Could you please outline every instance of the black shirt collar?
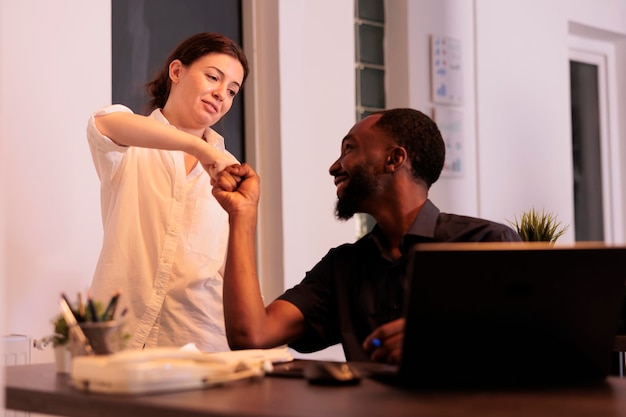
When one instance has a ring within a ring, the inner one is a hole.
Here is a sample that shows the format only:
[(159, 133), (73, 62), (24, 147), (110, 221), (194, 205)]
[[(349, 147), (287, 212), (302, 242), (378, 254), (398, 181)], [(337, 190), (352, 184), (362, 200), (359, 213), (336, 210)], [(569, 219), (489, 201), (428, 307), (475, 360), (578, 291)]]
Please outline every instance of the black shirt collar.
[[(400, 249), (403, 254), (406, 254), (408, 250), (413, 244), (421, 242), (432, 242), (434, 238), (436, 226), (440, 211), (432, 202), (431, 200), (427, 199), (401, 242)], [(382, 250), (378, 241), (381, 233), (379, 226), (376, 224), (369, 235), (372, 240), (373, 240), (380, 250)]]

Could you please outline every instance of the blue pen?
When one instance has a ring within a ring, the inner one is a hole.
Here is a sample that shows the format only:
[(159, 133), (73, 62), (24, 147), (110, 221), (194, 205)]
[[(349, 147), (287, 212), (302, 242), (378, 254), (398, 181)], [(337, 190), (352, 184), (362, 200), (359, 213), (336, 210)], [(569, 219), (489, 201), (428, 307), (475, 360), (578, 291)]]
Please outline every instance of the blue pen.
[(372, 339), (371, 343), (374, 347), (378, 348), (382, 346), (382, 343), (380, 339), (376, 338), (373, 338), (375, 339)]

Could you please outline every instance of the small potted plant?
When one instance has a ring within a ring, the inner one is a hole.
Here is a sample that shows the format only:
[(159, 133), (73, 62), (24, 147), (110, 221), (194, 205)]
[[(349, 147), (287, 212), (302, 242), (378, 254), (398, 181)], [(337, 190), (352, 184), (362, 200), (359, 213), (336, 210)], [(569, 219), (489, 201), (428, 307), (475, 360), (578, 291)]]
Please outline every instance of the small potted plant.
[(34, 346), (39, 349), (43, 349), (51, 343), (54, 349), (55, 355), (55, 360), (57, 368), (57, 372), (62, 373), (69, 373), (71, 364), (71, 356), (69, 340), (69, 328), (62, 314), (58, 314), (51, 322), (53, 325), (53, 334), (51, 335), (35, 341)]
[(553, 213), (547, 213), (542, 209), (540, 212), (533, 208), (522, 213), (519, 221), (515, 215), (515, 221), (508, 221), (511, 226), (515, 228), (523, 241), (531, 242), (532, 241), (540, 241), (554, 243), (565, 233), (569, 226), (561, 223)]

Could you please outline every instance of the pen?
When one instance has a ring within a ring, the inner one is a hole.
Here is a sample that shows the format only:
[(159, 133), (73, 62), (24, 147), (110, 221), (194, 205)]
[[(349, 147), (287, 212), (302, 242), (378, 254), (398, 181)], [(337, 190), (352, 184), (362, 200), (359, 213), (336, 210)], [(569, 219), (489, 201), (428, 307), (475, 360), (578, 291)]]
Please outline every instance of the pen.
[(119, 289), (112, 297), (105, 311), (102, 315), (102, 321), (108, 321), (113, 319), (115, 311), (117, 306), (117, 303), (120, 293)]
[(79, 291), (77, 294), (78, 302), (78, 315), (77, 319), (79, 322), (84, 321), (85, 321), (86, 314), (85, 310), (85, 306), (82, 299), (82, 295)]
[(99, 318), (96, 312), (96, 310), (93, 301), (89, 295), (88, 294), (87, 301), (87, 307), (91, 316), (92, 321), (95, 322), (99, 321)]
[(375, 347), (378, 348), (382, 346), (382, 343), (380, 339), (376, 338), (375, 338), (371, 340), (371, 344)]

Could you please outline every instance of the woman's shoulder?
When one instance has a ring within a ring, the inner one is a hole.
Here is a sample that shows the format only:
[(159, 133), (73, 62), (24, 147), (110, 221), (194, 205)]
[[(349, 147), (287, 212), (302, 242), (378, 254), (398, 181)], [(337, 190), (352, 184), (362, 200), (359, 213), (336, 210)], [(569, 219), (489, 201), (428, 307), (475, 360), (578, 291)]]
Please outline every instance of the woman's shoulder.
[(93, 113), (94, 116), (96, 116), (108, 114), (116, 112), (119, 112), (134, 113), (130, 108), (125, 105), (121, 104), (112, 104), (100, 108), (94, 112)]
[(95, 117), (117, 112), (134, 113), (131, 109), (124, 105), (120, 104), (114, 104), (105, 106), (97, 110), (90, 115), (87, 125), (87, 136), (88, 142), (93, 151), (98, 151), (104, 154), (108, 152), (113, 151), (125, 153), (127, 149), (127, 147), (116, 144), (110, 139), (102, 134), (95, 123)]

